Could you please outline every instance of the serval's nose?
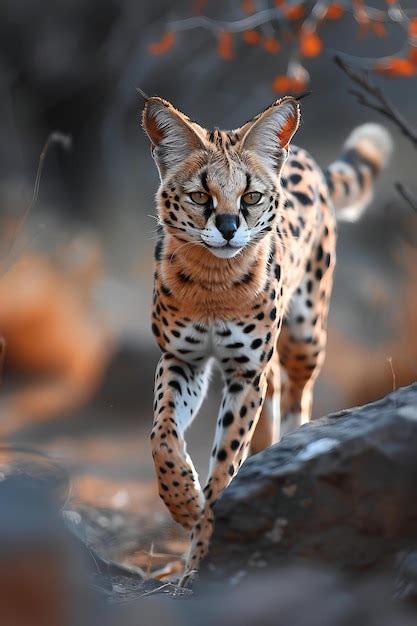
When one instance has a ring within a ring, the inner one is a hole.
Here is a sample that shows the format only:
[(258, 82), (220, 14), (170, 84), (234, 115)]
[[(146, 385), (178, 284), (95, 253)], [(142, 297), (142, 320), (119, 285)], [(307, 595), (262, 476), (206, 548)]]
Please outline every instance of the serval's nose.
[(230, 241), (233, 237), (237, 230), (239, 225), (239, 218), (237, 215), (227, 214), (218, 214), (215, 221), (216, 226), (226, 241)]

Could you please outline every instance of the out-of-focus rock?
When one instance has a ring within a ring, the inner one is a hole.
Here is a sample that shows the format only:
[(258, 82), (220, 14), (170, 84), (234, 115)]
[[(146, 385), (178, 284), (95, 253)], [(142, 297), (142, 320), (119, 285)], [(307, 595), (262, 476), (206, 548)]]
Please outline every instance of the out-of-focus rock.
[(33, 458), (16, 449), (16, 463), (11, 451), (7, 458), (3, 450), (0, 460), (0, 623), (9, 626), (90, 626), (94, 624), (109, 626), (134, 623), (132, 614), (121, 619), (120, 611), (109, 609), (109, 604), (118, 605), (122, 602), (158, 593), (163, 586), (163, 593), (178, 594), (175, 587), (153, 580), (145, 580), (135, 568), (127, 568), (101, 557), (89, 544), (87, 529), (81, 516), (66, 516), (66, 525), (60, 512), (62, 479), (60, 471), (54, 478), (52, 463), (48, 465), (46, 457)]
[(287, 566), (245, 577), (237, 588), (215, 586), (211, 591), (199, 594), (190, 601), (179, 607), (177, 602), (175, 609), (182, 608), (186, 616), (181, 620), (175, 620), (175, 624), (207, 626), (253, 626), (258, 624), (264, 626), (410, 626), (415, 625), (415, 616), (407, 608), (391, 600), (389, 584), (386, 580), (352, 582), (331, 570), (293, 566)]
[(65, 624), (82, 626), (87, 625), (90, 610), (99, 611), (88, 587), (85, 566), (81, 554), (72, 543), (69, 534), (64, 527), (51, 492), (52, 482), (30, 476), (23, 473), (3, 476), (0, 484), (0, 622), (12, 626), (54, 626)]
[(278, 444), (249, 459), (216, 506), (215, 528), (209, 555), (203, 567), (203, 578), (219, 579), (227, 576), (235, 581), (245, 578), (248, 572), (282, 564), (293, 559), (330, 565), (341, 571), (352, 573), (375, 573), (385, 568), (392, 573), (400, 551), (411, 551), (417, 542), (417, 384), (399, 390), (376, 403), (344, 411), (312, 422), (287, 436)]

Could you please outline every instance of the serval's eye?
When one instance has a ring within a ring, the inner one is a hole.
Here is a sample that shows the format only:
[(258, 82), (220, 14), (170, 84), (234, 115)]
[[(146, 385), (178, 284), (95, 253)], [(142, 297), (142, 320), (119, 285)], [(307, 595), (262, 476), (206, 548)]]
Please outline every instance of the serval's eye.
[(248, 192), (242, 196), (242, 200), (245, 205), (250, 205), (248, 206), (259, 204), (263, 196), (260, 192)]
[(190, 199), (195, 203), (199, 205), (206, 205), (210, 200), (210, 195), (204, 192), (193, 192), (188, 195), (190, 195)]

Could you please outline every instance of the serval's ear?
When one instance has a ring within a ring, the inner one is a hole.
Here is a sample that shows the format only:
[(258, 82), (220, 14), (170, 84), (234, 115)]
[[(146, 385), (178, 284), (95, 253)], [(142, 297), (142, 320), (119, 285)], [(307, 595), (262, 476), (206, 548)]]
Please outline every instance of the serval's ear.
[(166, 100), (158, 97), (152, 97), (147, 99), (142, 115), (142, 125), (152, 143), (152, 153), (157, 165), (162, 179), (168, 170), (179, 165), (194, 151), (204, 148), (203, 142), (201, 137), (204, 133), (203, 129), (193, 122)]
[(298, 128), (300, 123), (300, 106), (297, 100), (290, 96), (288, 96), (276, 101), (270, 106), (242, 127), (239, 132), (244, 135), (241, 141), (243, 148), (253, 151), (267, 163), (269, 167), (279, 168), (282, 163), (285, 156), (285, 152), (294, 134)]

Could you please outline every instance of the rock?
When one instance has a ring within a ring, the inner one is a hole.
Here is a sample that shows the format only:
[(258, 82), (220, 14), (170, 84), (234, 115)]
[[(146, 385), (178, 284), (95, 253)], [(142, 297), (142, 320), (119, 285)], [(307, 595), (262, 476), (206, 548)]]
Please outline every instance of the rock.
[(329, 569), (295, 566), (287, 566), (246, 576), (236, 588), (229, 588), (225, 585), (203, 590), (185, 603), (176, 603), (173, 607), (175, 616), (182, 609), (183, 619), (175, 619), (174, 624), (208, 626), (252, 626), (258, 624), (266, 626), (346, 626), (354, 624), (358, 626), (411, 626), (416, 623), (416, 616), (408, 608), (390, 599), (390, 588), (387, 580), (365, 581), (353, 582)]
[[(62, 516), (55, 492), (57, 484), (51, 473), (52, 464), (46, 467), (46, 460), (36, 468), (34, 459), (30, 465), (30, 473), (26, 472), (23, 460), (18, 464), (4, 462), (5, 453), (3, 449), (0, 462), (0, 623), (10, 626), (55, 626), (62, 623), (71, 626), (87, 626), (94, 624), (109, 626), (137, 624), (137, 620), (130, 621), (109, 613), (108, 605), (122, 603), (134, 599), (162, 594), (178, 597), (182, 592), (173, 585), (150, 579), (144, 579), (137, 570), (113, 562), (102, 557), (89, 546), (88, 531), (79, 515)], [(59, 485), (62, 477), (57, 476)]]
[[(337, 571), (356, 574), (380, 572), (384, 567), (392, 574), (395, 563), (401, 561), (400, 574), (415, 569), (415, 554), (404, 561), (404, 555), (413, 553), (417, 545), (417, 383), (399, 390), (374, 403), (334, 414), (307, 424), (287, 436), (278, 444), (248, 459), (237, 476), (215, 506), (215, 527), (209, 554), (202, 567), (201, 580), (229, 578), (236, 583), (251, 571), (283, 564), (292, 561), (312, 562), (334, 567)], [(400, 596), (415, 595), (415, 580), (410, 583), (396, 581)]]

